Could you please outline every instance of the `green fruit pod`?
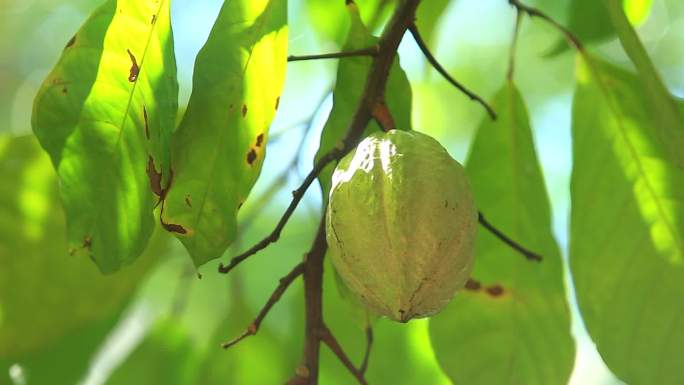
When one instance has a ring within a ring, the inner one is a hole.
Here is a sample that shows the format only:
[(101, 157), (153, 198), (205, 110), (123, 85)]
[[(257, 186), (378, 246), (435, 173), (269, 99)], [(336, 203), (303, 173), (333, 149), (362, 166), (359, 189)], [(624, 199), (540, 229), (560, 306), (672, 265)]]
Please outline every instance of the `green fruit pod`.
[(326, 235), (333, 264), (347, 286), (370, 309), (393, 320), (403, 322), (432, 315), (443, 309), (468, 279), (473, 262), (475, 237), (478, 214), (464, 169), (433, 137), (414, 131), (391, 130), (370, 135), (340, 161), (333, 174), (326, 219)]

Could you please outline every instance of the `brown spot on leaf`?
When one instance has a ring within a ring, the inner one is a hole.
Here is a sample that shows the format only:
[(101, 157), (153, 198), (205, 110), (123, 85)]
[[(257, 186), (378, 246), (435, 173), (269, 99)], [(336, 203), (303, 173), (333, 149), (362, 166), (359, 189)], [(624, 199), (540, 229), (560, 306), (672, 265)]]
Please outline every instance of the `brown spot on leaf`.
[(486, 288), (486, 293), (493, 297), (498, 297), (504, 294), (504, 289), (501, 285), (497, 284), (491, 286)]
[(153, 14), (151, 18), (151, 23), (152, 25), (155, 24), (157, 16), (156, 14)]
[(170, 232), (172, 232), (182, 234), (187, 234), (187, 230), (182, 226), (177, 224), (165, 223), (162, 221), (161, 223), (163, 228)]
[(132, 52), (128, 48), (127, 51), (131, 61), (131, 67), (129, 72), (129, 76), (128, 78), (129, 82), (134, 82), (137, 80), (139, 73), (140, 69), (139, 67), (136, 59)]
[(85, 236), (83, 242), (82, 247), (86, 249), (91, 250), (92, 244), (92, 237), (90, 236)]
[(162, 175), (161, 172), (157, 172), (155, 166), (154, 159), (150, 156), (148, 156), (148, 162), (146, 171), (150, 181), (150, 185), (151, 189), (157, 196), (161, 198), (164, 194), (164, 192), (161, 186)]
[(76, 35), (74, 35), (67, 43), (65, 47), (65, 49), (67, 49), (74, 45), (76, 41)]
[(247, 104), (243, 104), (241, 112), (243, 117), (245, 117), (247, 113), (248, 109), (246, 105)]
[(473, 291), (477, 291), (481, 289), (481, 284), (479, 281), (472, 279), (468, 279), (466, 282), (465, 286), (464, 286), (466, 290)]
[(275, 108), (275, 110), (278, 110), (280, 100), (280, 96), (279, 95), (276, 99)]
[(265, 134), (259, 134), (256, 139), (256, 145), (257, 147), (261, 147), (263, 143), (264, 135)]
[(67, 90), (66, 86), (64, 86), (61, 91), (62, 93), (63, 94), (67, 94), (68, 92), (68, 88)]
[(244, 203), (244, 200), (243, 202), (239, 202), (237, 208), (237, 210), (240, 210)]
[(185, 202), (188, 207), (192, 207), (191, 199), (190, 195), (186, 195), (184, 201), (185, 199)]
[(251, 149), (249, 153), (247, 155), (246, 159), (249, 165), (252, 165), (255, 160), (256, 160), (257, 156), (257, 154), (255, 150), (253, 149)]
[(143, 110), (144, 126), (146, 138), (149, 140), (150, 138), (149, 127), (148, 116), (147, 111), (145, 106), (143, 104)]

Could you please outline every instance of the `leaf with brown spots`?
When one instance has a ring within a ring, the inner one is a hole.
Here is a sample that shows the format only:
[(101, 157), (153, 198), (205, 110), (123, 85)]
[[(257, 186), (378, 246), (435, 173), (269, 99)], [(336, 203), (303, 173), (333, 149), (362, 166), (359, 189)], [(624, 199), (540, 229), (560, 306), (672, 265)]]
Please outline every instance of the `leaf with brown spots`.
[[(32, 119), (34, 133), (50, 156), (59, 175), (61, 191), (69, 224), (68, 231), (69, 247), (79, 250), (86, 234), (92, 238), (92, 255), (102, 272), (112, 272), (133, 261), (144, 249), (155, 226), (153, 208), (171, 175), (169, 167), (170, 137), (175, 125), (178, 87), (175, 78), (176, 70), (168, 0), (108, 0), (91, 15), (67, 46), (58, 62), (46, 78), (36, 96)], [(155, 23), (151, 26), (149, 16), (158, 15)]]
[[(197, 57), (194, 74), (192, 95), (182, 122), (174, 134), (171, 166), (175, 173), (174, 180), (164, 203), (163, 222), (177, 224), (188, 232), (179, 237), (197, 266), (223, 254), (235, 237), (237, 225), (237, 206), (249, 193), (259, 175), (264, 158), (268, 130), (275, 113), (273, 103), (282, 91), (285, 75), (287, 52), (287, 0), (236, 0), (225, 1), (209, 37)], [(192, 205), (188, 205), (184, 198), (189, 195), (193, 197)]]
[(570, 316), (565, 294), (560, 253), (551, 231), (550, 206), (536, 154), (525, 105), (515, 86), (508, 82), (493, 101), (499, 117), (495, 123), (486, 118), (477, 130), (466, 166), (479, 207), (499, 229), (530, 249), (540, 252), (545, 257), (541, 263), (531, 263), (487, 231), (480, 228), (477, 235), (475, 264), (472, 275), (481, 282), (475, 291), (472, 282), (439, 314), (430, 320), (430, 333), (433, 347), (441, 366), (454, 383), (476, 385), (566, 385), (573, 367), (574, 357), (574, 344), (570, 331)]

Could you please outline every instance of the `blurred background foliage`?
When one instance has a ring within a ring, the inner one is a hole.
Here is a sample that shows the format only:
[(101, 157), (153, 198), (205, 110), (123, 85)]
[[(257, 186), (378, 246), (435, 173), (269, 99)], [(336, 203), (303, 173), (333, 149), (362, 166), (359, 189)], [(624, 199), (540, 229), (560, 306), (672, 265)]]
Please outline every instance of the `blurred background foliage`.
[[(226, 277), (217, 275), (215, 262), (200, 268), (201, 280), (180, 244), (160, 231), (142, 258), (114, 276), (101, 276), (91, 261), (70, 258), (65, 249), (64, 220), (56, 193), (56, 180), (48, 159), (30, 134), (31, 100), (65, 43), (99, 2), (79, 0), (0, 0), (0, 231), (0, 384), (280, 384), (296, 367), (302, 346), (303, 305), (301, 282), (296, 282), (270, 313), (258, 335), (225, 352), (218, 344), (239, 334), (258, 311), (280, 278), (300, 259), (312, 237), (320, 212), (320, 194), (312, 190), (279, 241)], [(271, 229), (314, 157), (321, 128), (331, 107), (330, 93), (337, 67), (334, 61), (291, 63), (262, 176), (241, 214), (242, 235), (229, 254), (250, 244)], [(570, 119), (575, 59), (554, 28), (526, 18), (522, 25), (516, 81), (528, 107), (536, 146), (551, 199), (555, 238), (567, 257), (569, 188), (571, 166)], [(417, 22), (434, 53), (456, 78), (489, 100), (504, 84), (514, 13), (505, 0), (430, 0), (421, 5)], [(410, 36), (400, 46), (401, 64), (408, 74), (413, 94), (413, 126), (438, 138), (457, 160), (463, 161), (473, 133), (485, 112), (450, 86), (427, 65)], [(371, 384), (451, 384), (435, 359), (428, 334), (428, 321), (421, 320), (402, 325), (378, 319), (368, 378)], [(680, 0), (626, 0), (625, 9), (667, 85), (675, 95), (684, 96), (684, 3)], [(290, 0), (290, 53), (297, 54), (338, 51), (349, 27), (343, 1)], [(537, 6), (571, 28), (596, 53), (617, 66), (631, 67), (597, 0), (531, 0), (527, 3)], [(180, 106), (188, 101), (194, 58), (207, 36), (222, 1), (173, 0), (172, 11), (181, 91)], [(341, 297), (331, 274), (325, 275), (325, 308), (327, 321), (357, 363), (363, 354), (365, 317)], [(573, 312), (573, 333), (578, 344), (571, 384), (620, 384), (603, 364), (577, 315), (571, 282), (566, 279)], [(364, 21), (377, 32), (390, 13), (390, 0), (358, 0)], [(354, 381), (327, 350), (323, 349), (321, 384), (348, 384)], [(304, 139), (304, 153), (292, 170), (282, 170), (296, 156), (290, 152)]]

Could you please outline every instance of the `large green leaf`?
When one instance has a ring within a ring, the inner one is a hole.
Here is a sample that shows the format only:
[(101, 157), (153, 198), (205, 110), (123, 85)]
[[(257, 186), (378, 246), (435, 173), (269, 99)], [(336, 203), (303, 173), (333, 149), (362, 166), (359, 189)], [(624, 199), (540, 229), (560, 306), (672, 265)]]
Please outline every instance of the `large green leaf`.
[(144, 250), (154, 227), (153, 214), (154, 196), (150, 190), (149, 172), (152, 182), (168, 165), (168, 138), (173, 129), (177, 107), (177, 90), (175, 62), (168, 0), (110, 0), (97, 9), (67, 44), (59, 61), (44, 82), (35, 100), (32, 122), (33, 128), (42, 145), (50, 155), (59, 175), (62, 198), (67, 214), (69, 247), (73, 255), (91, 257), (103, 272), (111, 272), (130, 262)]
[[(572, 196), (570, 259), (579, 307), (588, 330), (607, 365), (621, 378), (631, 384), (679, 384), (684, 382), (684, 371), (679, 363), (684, 351), (684, 329), (681, 314), (684, 309), (684, 265), (682, 260), (684, 229), (684, 166), (681, 159), (683, 120), (665, 112), (671, 101), (654, 95), (655, 84), (646, 85), (636, 75), (588, 57), (579, 62), (578, 84), (573, 107), (573, 145), (574, 163), (571, 192)], [(657, 108), (652, 103), (663, 103)]]
[(220, 256), (235, 237), (237, 211), (247, 197), (260, 172), (264, 157), (269, 127), (278, 106), (285, 75), (287, 48), (287, 0), (225, 1), (208, 39), (198, 56), (194, 71), (193, 90), (184, 118), (173, 138), (172, 153), (173, 184), (163, 204), (162, 223), (182, 241), (197, 266)]
[[(345, 4), (349, 5), (350, 1), (309, 0), (305, 0), (306, 8), (310, 23), (323, 40), (330, 40), (341, 45), (345, 42), (347, 37), (350, 26), (350, 22), (345, 10)], [(378, 28), (383, 20), (389, 13), (390, 9), (395, 5), (396, 0), (355, 0), (354, 2), (358, 8), (362, 19), (366, 25), (373, 29)]]
[[(368, 57), (347, 57), (339, 60), (335, 87), (333, 91), (333, 106), (322, 132), (320, 146), (316, 156), (317, 160), (333, 149), (345, 136), (353, 118), (354, 113), (360, 101), (372, 60)], [(386, 92), (386, 103), (398, 129), (406, 130), (410, 129), (411, 121), (411, 89), (407, 77), (399, 65), (397, 58), (390, 71)], [(377, 43), (377, 38), (372, 35), (365, 26), (355, 5), (351, 3), (347, 7), (351, 20), (351, 25), (344, 50), (351, 50), (365, 48)], [(319, 179), (325, 197), (328, 193), (334, 165), (329, 165), (319, 175)], [(365, 135), (381, 129), (375, 121), (371, 121), (365, 131)]]
[(95, 322), (107, 319), (118, 312), (137, 286), (143, 275), (154, 262), (165, 240), (151, 242), (149, 249), (139, 261), (114, 276), (103, 276), (87, 258), (67, 255), (64, 215), (60, 207), (56, 177), (48, 159), (33, 136), (14, 139), (0, 138), (0, 169), (0, 178), (3, 182), (0, 192), (0, 357), (17, 357), (50, 347), (53, 342), (68, 333)]
[(450, 305), (430, 321), (430, 333), (436, 354), (443, 368), (455, 383), (492, 385), (503, 384), (550, 385), (567, 383), (574, 362), (574, 344), (570, 334), (570, 317), (565, 295), (561, 260), (558, 247), (552, 235), (549, 202), (536, 155), (526, 107), (515, 86), (509, 82), (498, 94), (493, 104), (500, 116), (495, 122), (486, 119), (478, 129), (466, 167), (471, 180), (478, 206), (499, 229), (527, 247), (543, 255), (544, 259), (539, 263), (530, 262), (482, 228), (478, 231), (473, 279), (481, 286), (473, 285), (456, 296)]

